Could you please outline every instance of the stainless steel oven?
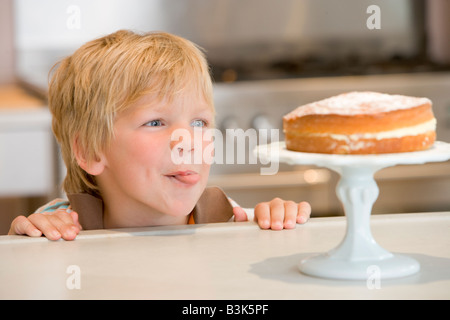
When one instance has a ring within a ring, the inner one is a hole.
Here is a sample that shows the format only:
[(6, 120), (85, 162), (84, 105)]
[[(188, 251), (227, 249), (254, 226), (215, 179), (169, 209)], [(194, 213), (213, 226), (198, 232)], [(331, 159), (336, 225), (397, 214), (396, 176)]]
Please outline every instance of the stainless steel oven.
[[(217, 112), (217, 125), (225, 132), (226, 128), (241, 128), (242, 130), (268, 128), (281, 130), (279, 140), (283, 140), (282, 127), (282, 116), (302, 104), (322, 99), (339, 93), (357, 90), (367, 90), (398, 94), (429, 97), (433, 102), (433, 110), (437, 119), (437, 139), (450, 142), (450, 73), (424, 73), (422, 74), (403, 74), (294, 79), (224, 83), (215, 84), (215, 100)], [(323, 168), (311, 166), (292, 166), (280, 164), (279, 171), (276, 175), (260, 175), (260, 167), (268, 166), (260, 163), (254, 164), (217, 164), (213, 166), (210, 183), (221, 186), (232, 198), (243, 206), (253, 207), (257, 202), (269, 200), (275, 196), (298, 201), (307, 200), (312, 204), (314, 215), (336, 215), (344, 213), (335, 193), (335, 186), (339, 177), (333, 172)], [(376, 179), (380, 189), (380, 194), (374, 206), (373, 213), (432, 211), (450, 210), (450, 162), (432, 164), (401, 166), (383, 169), (376, 174)]]
[[(215, 1), (185, 0), (174, 6), (171, 1), (145, 0), (109, 1), (105, 0), (76, 2), (17, 0), (14, 7), (15, 28), (16, 69), (18, 78), (31, 87), (39, 89), (45, 97), (48, 71), (56, 61), (90, 39), (124, 28), (146, 31), (163, 30), (184, 36), (205, 48), (215, 82), (215, 98), (218, 128), (226, 135), (226, 128), (257, 129), (267, 128), (280, 130), (278, 139), (282, 140), (281, 123), (282, 116), (299, 105), (328, 97), (345, 91), (368, 90), (428, 97), (433, 100), (438, 123), (438, 139), (450, 142), (450, 75), (439, 70), (450, 70), (450, 66), (443, 66), (427, 59), (427, 39), (434, 52), (438, 45), (449, 40), (443, 28), (448, 7), (444, 1), (406, 0), (336, 0), (219, 0)], [(214, 164), (209, 183), (222, 186), (228, 194), (243, 206), (252, 207), (255, 203), (279, 196), (287, 199), (311, 201), (314, 215), (342, 214), (342, 210), (335, 194), (337, 175), (323, 168), (281, 165), (276, 175), (265, 176), (260, 174), (261, 164)], [(376, 175), (381, 191), (374, 208), (374, 212), (392, 212), (450, 210), (450, 163), (432, 165), (396, 167), (383, 170)], [(367, 21), (371, 14), (367, 9), (375, 5), (381, 9), (380, 29), (367, 28)], [(98, 23), (100, 15), (107, 20)]]

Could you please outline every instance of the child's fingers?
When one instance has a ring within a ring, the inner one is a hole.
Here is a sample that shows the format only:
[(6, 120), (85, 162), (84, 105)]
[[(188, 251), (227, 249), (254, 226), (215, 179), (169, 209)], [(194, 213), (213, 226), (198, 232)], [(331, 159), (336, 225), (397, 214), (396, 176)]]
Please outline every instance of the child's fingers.
[(270, 207), (271, 225), (271, 229), (276, 230), (282, 230), (284, 226), (285, 209), (284, 202), (284, 201), (278, 198), (276, 198), (271, 201), (270, 202)]
[(306, 202), (296, 203), (293, 201), (284, 201), (278, 198), (271, 200), (273, 201), (260, 203), (255, 208), (255, 218), (262, 229), (266, 229), (270, 228), (274, 230), (280, 230), (284, 228), (289, 229), (294, 228), (297, 223), (305, 223), (309, 219), (311, 212), (311, 206)]
[(43, 233), (33, 225), (29, 219), (24, 216), (18, 216), (12, 221), (10, 229), (8, 233), (10, 235), (27, 235), (33, 237), (40, 237)]
[(240, 222), (247, 221), (248, 219), (247, 214), (243, 208), (239, 207), (235, 207), (233, 208), (234, 220), (236, 222)]
[(310, 217), (311, 213), (311, 207), (309, 203), (304, 201), (298, 204), (298, 210), (297, 219), (297, 223), (302, 224), (307, 222)]
[(78, 221), (78, 216), (76, 212), (71, 212), (69, 213), (64, 210), (57, 216), (65, 223), (59, 229), (62, 234), (63, 239), (68, 240), (73, 240), (78, 234), (81, 229), (81, 226)]
[(27, 217), (23, 216), (16, 217), (11, 224), (8, 234), (18, 234), (31, 236), (35, 237), (40, 236), (43, 234), (50, 240), (57, 240), (61, 238), (68, 240), (73, 240), (78, 234), (81, 229), (81, 226), (78, 221), (78, 215), (74, 212), (68, 213), (65, 209), (61, 209), (54, 212), (36, 213)]
[(32, 214), (29, 218), (32, 223), (50, 240), (57, 240), (61, 238), (68, 240), (73, 240), (79, 232), (79, 228), (74, 225), (72, 218), (69, 214), (61, 210), (60, 210), (50, 214)]
[(79, 219), (77, 212), (73, 211), (70, 211), (69, 213), (72, 218), (73, 222), (79, 229), (79, 230), (83, 230), (82, 229), (81, 223), (80, 225), (78, 218)]
[(50, 240), (57, 240), (61, 238), (61, 234), (58, 230), (56, 226), (54, 224), (56, 220), (56, 218), (51, 215), (45, 215), (40, 213), (36, 213), (29, 216), (29, 220)]
[[(76, 237), (80, 230), (80, 229), (77, 225), (78, 224), (78, 219), (76, 224), (74, 221), (73, 216), (64, 209), (60, 209), (47, 216), (53, 225), (57, 229), (61, 236), (64, 240), (72, 240)], [(78, 216), (75, 217), (78, 218)]]
[(271, 225), (270, 216), (270, 207), (268, 203), (266, 202), (262, 202), (264, 203), (258, 203), (255, 207), (254, 209), (255, 213), (255, 219), (262, 230), (263, 229), (269, 229)]
[(295, 228), (296, 222), (297, 221), (298, 205), (293, 201), (286, 201), (284, 204), (285, 211), (284, 222), (284, 228), (288, 229)]

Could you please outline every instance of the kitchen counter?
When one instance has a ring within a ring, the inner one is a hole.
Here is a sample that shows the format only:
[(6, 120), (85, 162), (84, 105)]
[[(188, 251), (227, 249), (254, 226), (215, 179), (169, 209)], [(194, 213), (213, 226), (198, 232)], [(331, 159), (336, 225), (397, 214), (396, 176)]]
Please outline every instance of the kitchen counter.
[(262, 230), (253, 222), (229, 223), (108, 230), (82, 231), (75, 241), (49, 241), (44, 238), (32, 238), (21, 236), (0, 236), (0, 299), (450, 299), (450, 212), (377, 215), (371, 216), (371, 227), (374, 238), (383, 247), (392, 252), (407, 255), (419, 261), (421, 268), (419, 273), (408, 277), (386, 280), (374, 278), (369, 271), (367, 281), (354, 281), (332, 280), (310, 277), (299, 272), (297, 266), (300, 260), (313, 254), (325, 252), (337, 246), (345, 233), (346, 221), (344, 217), (312, 218), (306, 225), (297, 225), (295, 229), (282, 231)]

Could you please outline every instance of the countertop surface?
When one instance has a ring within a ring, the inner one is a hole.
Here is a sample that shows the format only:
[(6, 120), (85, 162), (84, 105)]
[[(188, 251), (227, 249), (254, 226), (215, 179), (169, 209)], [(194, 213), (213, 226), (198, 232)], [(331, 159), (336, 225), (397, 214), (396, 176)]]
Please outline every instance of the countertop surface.
[(50, 241), (44, 238), (32, 238), (21, 236), (0, 236), (0, 299), (450, 299), (450, 212), (377, 215), (371, 216), (371, 227), (374, 238), (383, 247), (391, 252), (407, 255), (419, 261), (421, 268), (419, 273), (407, 277), (389, 280), (377, 279), (369, 272), (367, 281), (354, 281), (332, 280), (310, 277), (299, 272), (297, 266), (302, 259), (314, 254), (326, 252), (337, 246), (344, 236), (346, 228), (346, 217), (314, 218), (304, 225), (297, 225), (295, 229), (282, 231), (262, 230), (253, 222), (229, 223), (108, 230), (82, 231), (75, 241)]

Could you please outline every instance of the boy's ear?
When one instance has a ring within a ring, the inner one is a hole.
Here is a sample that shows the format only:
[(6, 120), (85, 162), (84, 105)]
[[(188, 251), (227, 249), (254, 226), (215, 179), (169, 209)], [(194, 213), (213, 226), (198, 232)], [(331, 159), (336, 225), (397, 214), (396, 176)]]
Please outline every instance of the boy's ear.
[(78, 140), (78, 137), (75, 137), (73, 144), (73, 149), (78, 165), (85, 171), (89, 174), (94, 176), (99, 175), (102, 173), (105, 167), (105, 159), (103, 154), (99, 155), (96, 159), (89, 161), (86, 158), (85, 150), (82, 147)]

